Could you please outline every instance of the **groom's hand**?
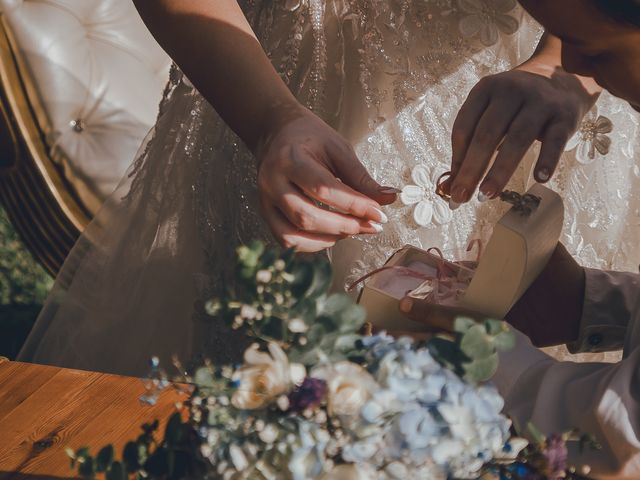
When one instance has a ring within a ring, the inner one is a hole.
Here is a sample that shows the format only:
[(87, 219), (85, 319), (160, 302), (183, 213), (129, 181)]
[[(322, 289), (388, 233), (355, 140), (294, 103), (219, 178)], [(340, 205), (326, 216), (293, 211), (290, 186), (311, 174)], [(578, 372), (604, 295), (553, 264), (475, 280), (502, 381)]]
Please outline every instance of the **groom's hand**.
[(578, 339), (585, 296), (585, 269), (579, 265), (562, 244), (558, 243), (557, 247), (543, 272), (538, 277), (506, 316), (506, 320), (516, 328), (527, 335), (536, 346), (542, 347), (570, 343)]
[[(558, 244), (547, 266), (525, 293), (507, 314), (505, 320), (530, 338), (534, 344), (541, 347), (572, 342), (578, 338), (585, 292), (585, 273), (583, 268), (575, 261), (562, 244)], [(482, 321), (483, 316), (475, 312), (456, 308), (437, 305), (418, 299), (406, 297), (401, 300), (399, 307), (402, 313), (410, 319), (425, 325), (425, 331), (430, 333), (453, 332), (455, 317), (464, 316)]]
[(468, 317), (480, 321), (484, 318), (476, 312), (454, 307), (438, 305), (430, 303), (423, 299), (418, 299), (407, 296), (400, 301), (399, 306), (400, 311), (408, 318), (424, 325), (427, 332), (432, 333), (439, 333), (443, 332), (450, 333), (454, 332), (454, 322), (457, 317)]
[[(484, 78), (474, 87), (459, 113), (454, 124), (452, 135), (452, 175), (443, 186), (450, 195), (453, 206), (469, 201), (479, 184), (479, 201), (494, 198), (503, 190), (533, 142), (539, 139), (542, 143), (534, 174), (536, 181), (543, 183), (551, 178), (568, 141), (575, 132), (580, 121), (593, 105), (597, 97), (597, 89), (586, 88), (580, 77), (567, 73), (545, 61), (533, 59), (513, 70)], [(498, 151), (492, 166), (491, 161)]]

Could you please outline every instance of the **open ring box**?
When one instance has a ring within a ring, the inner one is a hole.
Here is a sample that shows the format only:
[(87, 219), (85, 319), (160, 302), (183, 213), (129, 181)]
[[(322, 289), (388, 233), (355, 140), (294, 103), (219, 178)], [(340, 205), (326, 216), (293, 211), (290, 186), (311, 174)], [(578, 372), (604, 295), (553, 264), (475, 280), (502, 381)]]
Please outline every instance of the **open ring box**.
[(492, 234), (475, 268), (467, 262), (452, 262), (430, 252), (411, 246), (407, 246), (394, 253), (381, 269), (369, 275), (364, 282), (357, 302), (367, 309), (368, 321), (377, 329), (403, 331), (424, 331), (424, 325), (407, 319), (399, 310), (399, 301), (406, 295), (425, 299), (439, 305), (455, 307), (475, 312), (488, 318), (503, 319), (509, 311), (544, 269), (557, 245), (563, 228), (564, 210), (562, 200), (558, 194), (539, 184), (535, 184), (527, 193), (528, 199), (534, 199), (536, 204), (526, 209), (514, 207), (507, 211), (495, 226)]

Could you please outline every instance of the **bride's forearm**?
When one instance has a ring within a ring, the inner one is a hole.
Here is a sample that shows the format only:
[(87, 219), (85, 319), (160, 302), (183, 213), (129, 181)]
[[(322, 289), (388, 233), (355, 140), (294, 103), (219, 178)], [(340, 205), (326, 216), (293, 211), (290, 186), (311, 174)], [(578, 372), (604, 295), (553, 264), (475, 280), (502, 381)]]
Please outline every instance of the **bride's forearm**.
[(259, 43), (235, 0), (134, 0), (135, 5), (152, 34), (197, 88), (228, 124), (250, 148), (254, 149), (264, 135), (276, 125), (298, 114), (300, 107), (295, 98), (278, 75)]

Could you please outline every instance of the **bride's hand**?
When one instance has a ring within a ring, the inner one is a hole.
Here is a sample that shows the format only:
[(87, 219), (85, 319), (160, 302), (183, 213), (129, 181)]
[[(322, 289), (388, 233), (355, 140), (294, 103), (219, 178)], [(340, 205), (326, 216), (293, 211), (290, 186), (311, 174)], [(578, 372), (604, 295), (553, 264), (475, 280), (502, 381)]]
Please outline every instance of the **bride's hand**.
[(387, 218), (379, 207), (395, 201), (397, 192), (395, 188), (381, 186), (370, 176), (347, 141), (315, 115), (301, 106), (284, 114), (288, 117), (271, 131), (256, 150), (258, 162), (258, 186), (263, 213), (275, 237), (283, 246), (305, 252), (315, 252), (331, 247), (340, 239), (351, 235), (380, 233)]
[[(454, 124), (452, 135), (452, 175), (443, 187), (451, 195), (452, 207), (470, 200), (479, 184), (479, 201), (496, 197), (504, 188), (534, 141), (540, 140), (542, 144), (534, 173), (535, 179), (543, 184), (551, 178), (568, 141), (575, 131), (581, 120), (594, 104), (599, 90), (592, 80), (566, 73), (546, 56), (542, 58), (535, 57), (513, 70), (484, 78), (474, 87), (459, 113)], [(492, 167), (487, 170), (496, 151), (498, 152)]]

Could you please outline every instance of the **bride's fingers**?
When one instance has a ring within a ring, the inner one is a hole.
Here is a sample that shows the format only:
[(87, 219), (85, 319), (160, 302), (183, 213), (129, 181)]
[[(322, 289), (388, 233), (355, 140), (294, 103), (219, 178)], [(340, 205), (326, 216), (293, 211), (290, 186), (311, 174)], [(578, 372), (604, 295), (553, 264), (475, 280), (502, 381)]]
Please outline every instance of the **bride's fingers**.
[[(387, 219), (377, 202), (350, 187), (336, 178), (333, 173), (302, 149), (294, 147), (292, 154), (295, 160), (294, 165), (305, 165), (305, 169), (294, 168), (287, 172), (290, 180), (311, 198), (354, 217), (375, 222), (379, 224), (386, 223)], [(300, 159), (304, 156), (310, 157), (305, 159)]]
[(513, 102), (513, 99), (499, 97), (494, 100), (484, 112), (476, 128), (462, 164), (454, 178), (451, 185), (451, 198), (453, 202), (462, 203), (469, 201), (485, 173), (495, 152), (507, 131), (512, 120), (517, 114), (521, 106), (520, 102)]
[(277, 194), (271, 196), (271, 200), (295, 227), (303, 231), (314, 233), (343, 236), (347, 236), (359, 234), (371, 234), (380, 233), (383, 228), (380, 223), (356, 218), (352, 216), (324, 209), (314, 203), (299, 189), (294, 185), (290, 184), (285, 178), (276, 180), (275, 190)]
[(521, 160), (539, 135), (542, 129), (543, 116), (535, 114), (534, 109), (523, 110), (510, 125), (498, 154), (492, 166), (486, 175), (479, 189), (482, 194), (480, 198), (487, 199), (493, 198), (503, 190), (516, 170)]
[(401, 192), (395, 188), (381, 185), (373, 179), (365, 167), (360, 161), (352, 147), (347, 142), (328, 142), (325, 146), (326, 154), (331, 158), (331, 162), (335, 169), (335, 175), (346, 185), (355, 191), (363, 195), (367, 199), (371, 199), (381, 205), (387, 205), (393, 203), (397, 198), (397, 194)]
[(293, 248), (299, 252), (318, 252), (332, 247), (341, 237), (337, 236), (317, 234), (313, 234), (308, 232), (303, 232), (290, 223), (278, 209), (267, 201), (263, 201), (262, 208), (264, 217), (269, 225), (276, 240), (285, 248)]

